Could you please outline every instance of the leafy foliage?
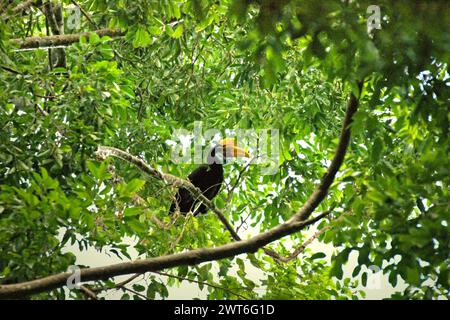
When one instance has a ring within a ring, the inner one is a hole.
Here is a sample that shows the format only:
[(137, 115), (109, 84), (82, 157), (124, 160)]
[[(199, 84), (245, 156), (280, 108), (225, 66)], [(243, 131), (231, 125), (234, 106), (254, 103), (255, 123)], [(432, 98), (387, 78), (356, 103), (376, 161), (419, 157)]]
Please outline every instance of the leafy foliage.
[[(378, 1), (382, 15), (382, 30), (366, 31), (368, 1), (207, 1), (79, 0), (98, 27), (122, 29), (127, 34), (122, 38), (99, 37), (94, 33), (65, 48), (67, 68), (49, 68), (48, 50), (19, 51), (10, 39), (46, 35), (45, 15), (35, 6), (22, 14), (12, 14), (13, 3), (4, 11), (9, 18), (0, 20), (0, 265), (0, 284), (16, 283), (67, 270), (68, 266), (76, 263), (76, 256), (63, 250), (68, 244), (78, 245), (81, 251), (93, 248), (128, 261), (132, 246), (143, 259), (195, 248), (216, 246), (232, 241), (213, 214), (172, 218), (166, 216), (174, 189), (142, 176), (137, 169), (120, 160), (99, 161), (93, 156), (97, 145), (110, 145), (129, 151), (168, 173), (185, 177), (195, 166), (172, 163), (169, 143), (176, 128), (193, 129), (194, 121), (202, 121), (203, 127), (224, 130), (277, 128), (280, 132), (280, 156), (277, 174), (261, 176), (259, 168), (251, 165), (227, 202), (227, 187), (215, 202), (224, 209), (231, 224), (248, 226), (247, 235), (267, 230), (288, 219), (308, 198), (333, 156), (348, 94), (355, 91), (355, 81), (365, 79), (359, 110), (352, 125), (352, 143), (343, 167), (320, 210), (336, 207), (335, 217), (348, 210), (353, 213), (338, 223), (325, 218), (318, 226), (339, 225), (322, 234), (319, 239), (336, 247), (330, 266), (320, 254), (307, 250), (294, 261), (282, 266), (261, 253), (170, 270), (169, 277), (146, 276), (146, 286), (133, 284), (133, 293), (125, 290), (122, 299), (168, 298), (169, 288), (193, 280), (212, 299), (258, 298), (269, 299), (299, 299), (360, 298), (364, 294), (356, 291), (357, 280), (367, 281), (362, 266), (378, 266), (395, 287), (400, 276), (408, 286), (392, 298), (427, 298), (448, 297), (449, 199), (449, 155), (448, 68), (450, 40), (442, 28), (450, 23), (448, 10), (443, 2)], [(304, 231), (271, 246), (284, 255), (307, 239)], [(351, 277), (344, 278), (343, 267), (352, 251), (358, 251), (358, 262)], [(66, 34), (92, 30), (92, 23), (82, 15), (79, 28), (66, 24)], [(235, 163), (226, 168), (228, 186), (235, 184), (241, 165)], [(56, 290), (36, 298), (64, 298), (65, 292)], [(247, 271), (250, 265), (262, 275), (255, 281)], [(113, 281), (96, 283), (112, 290)], [(81, 292), (70, 292), (71, 298), (82, 298)], [(72, 1), (61, 1), (67, 9)], [(64, 10), (66, 22), (71, 11)]]

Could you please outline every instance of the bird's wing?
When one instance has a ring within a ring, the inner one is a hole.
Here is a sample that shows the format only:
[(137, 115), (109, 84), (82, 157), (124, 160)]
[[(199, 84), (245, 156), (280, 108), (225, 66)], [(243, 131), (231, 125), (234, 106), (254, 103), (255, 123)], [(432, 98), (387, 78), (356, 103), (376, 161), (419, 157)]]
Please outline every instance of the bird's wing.
[(201, 165), (191, 172), (188, 177), (192, 184), (197, 185), (201, 185), (206, 174), (209, 169), (210, 168), (206, 165)]
[[(193, 209), (196, 202), (189, 191), (182, 187), (177, 190), (178, 191), (175, 197), (175, 201), (173, 201), (171, 206), (169, 210), (169, 214), (175, 212), (176, 206), (182, 212), (188, 212)], [(193, 185), (199, 186), (203, 183), (202, 179), (205, 175), (209, 167), (205, 165), (201, 165), (189, 174), (188, 178)]]
[(187, 212), (193, 209), (194, 201), (194, 200), (190, 192), (184, 188), (180, 187), (182, 188), (179, 188), (175, 197), (174, 202), (173, 200), (169, 210), (169, 214), (174, 213), (176, 209), (180, 210), (180, 212)]

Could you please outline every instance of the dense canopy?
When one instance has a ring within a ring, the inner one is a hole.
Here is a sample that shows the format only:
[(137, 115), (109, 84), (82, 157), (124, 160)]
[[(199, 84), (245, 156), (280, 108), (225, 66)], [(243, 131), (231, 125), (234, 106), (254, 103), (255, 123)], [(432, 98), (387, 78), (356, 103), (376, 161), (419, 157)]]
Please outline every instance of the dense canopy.
[[(370, 1), (263, 0), (257, 1), (207, 0), (88, 0), (30, 1), (8, 0), (0, 3), (0, 297), (12, 297), (19, 287), (14, 285), (45, 277), (54, 283), (19, 294), (36, 299), (71, 298), (109, 298), (114, 291), (123, 299), (169, 298), (188, 283), (196, 285), (189, 298), (230, 299), (364, 299), (369, 283), (376, 274), (383, 278), (379, 296), (399, 299), (448, 298), (450, 192), (449, 89), (448, 65), (450, 50), (448, 5), (443, 1), (378, 1), (379, 25), (367, 24), (378, 16)], [(174, 160), (174, 146), (184, 141), (192, 155), (196, 145), (207, 152), (216, 140), (199, 138), (195, 133), (200, 123), (202, 130), (216, 129), (222, 137), (235, 135), (238, 130), (252, 130), (250, 136), (270, 130), (278, 131), (274, 174), (264, 174), (264, 164), (241, 160), (224, 164), (224, 184), (204, 215), (167, 215), (176, 191), (187, 177), (199, 163)], [(125, 265), (104, 273), (96, 272), (80, 289), (69, 290), (50, 276), (65, 272), (71, 266), (96, 267), (79, 263), (83, 252), (95, 252), (127, 262), (138, 258), (144, 261), (138, 276), (123, 284), (112, 275), (136, 274)], [(216, 256), (216, 251), (202, 251), (211, 259), (189, 260), (177, 255), (203, 248), (230, 248), (224, 245), (281, 227), (294, 220), (298, 227), (259, 245), (257, 240), (238, 255)], [(124, 158), (98, 155), (98, 146), (111, 146), (145, 161), (155, 172)], [(145, 269), (145, 259), (167, 256), (178, 263)], [(318, 190), (325, 192), (309, 208), (310, 200)], [(300, 226), (306, 220), (322, 214), (319, 220)]]

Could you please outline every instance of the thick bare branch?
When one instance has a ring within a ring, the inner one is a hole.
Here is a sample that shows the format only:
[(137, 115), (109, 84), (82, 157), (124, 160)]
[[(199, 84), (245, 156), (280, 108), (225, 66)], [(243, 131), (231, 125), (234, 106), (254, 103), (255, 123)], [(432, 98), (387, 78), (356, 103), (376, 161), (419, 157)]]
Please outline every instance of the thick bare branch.
[[(108, 279), (115, 276), (134, 273), (152, 272), (183, 265), (195, 265), (204, 262), (228, 258), (245, 253), (252, 253), (270, 243), (291, 234), (299, 231), (318, 220), (314, 218), (307, 220), (320, 203), (326, 196), (338, 170), (343, 162), (350, 139), (350, 126), (352, 118), (358, 107), (358, 99), (351, 93), (347, 106), (347, 110), (337, 149), (329, 168), (316, 189), (296, 214), (286, 222), (244, 241), (238, 241), (217, 247), (197, 249), (181, 253), (100, 267), (81, 269), (80, 278), (82, 282)], [(43, 292), (64, 286), (72, 273), (66, 272), (22, 283), (0, 286), (0, 298), (13, 298)], [(151, 175), (157, 175), (158, 171), (151, 169)], [(171, 181), (176, 182), (182, 179), (176, 178)]]
[[(316, 239), (321, 235), (327, 231), (333, 228), (336, 223), (341, 221), (347, 216), (351, 214), (352, 212), (353, 211), (349, 210), (340, 215), (337, 219), (334, 220), (334, 225), (330, 224), (324, 227), (317, 231), (309, 238), (294, 250), (293, 253), (288, 256), (284, 257), (280, 256), (279, 260), (285, 263), (286, 263), (296, 258)], [(324, 216), (330, 213), (330, 211), (324, 212)]]
[(78, 42), (82, 36), (88, 37), (90, 33), (95, 33), (101, 37), (105, 36), (114, 37), (119, 37), (124, 36), (126, 32), (120, 30), (110, 29), (100, 29), (95, 31), (90, 32), (86, 32), (75, 34), (58, 35), (46, 36), (37, 36), (29, 37), (22, 39), (13, 39), (10, 41), (14, 44), (18, 45), (20, 49), (31, 49), (66, 46)]

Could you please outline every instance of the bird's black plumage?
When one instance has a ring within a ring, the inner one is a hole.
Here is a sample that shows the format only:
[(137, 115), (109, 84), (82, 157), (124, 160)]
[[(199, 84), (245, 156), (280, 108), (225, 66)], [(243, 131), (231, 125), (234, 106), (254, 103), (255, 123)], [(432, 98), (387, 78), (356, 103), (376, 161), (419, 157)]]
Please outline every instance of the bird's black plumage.
[[(188, 177), (188, 178), (193, 185), (200, 189), (204, 196), (210, 200), (214, 198), (219, 192), (224, 180), (224, 172), (221, 159), (225, 159), (225, 156), (221, 157), (219, 153), (223, 152), (221, 145), (216, 145), (211, 151), (208, 157), (208, 164), (204, 164), (195, 169)], [(207, 212), (207, 207), (203, 204), (201, 204), (196, 208), (199, 203), (199, 200), (195, 199), (191, 193), (184, 188), (180, 188), (177, 193), (173, 202), (169, 210), (169, 214), (174, 213), (177, 209), (182, 213), (187, 213), (195, 209), (194, 215)]]

